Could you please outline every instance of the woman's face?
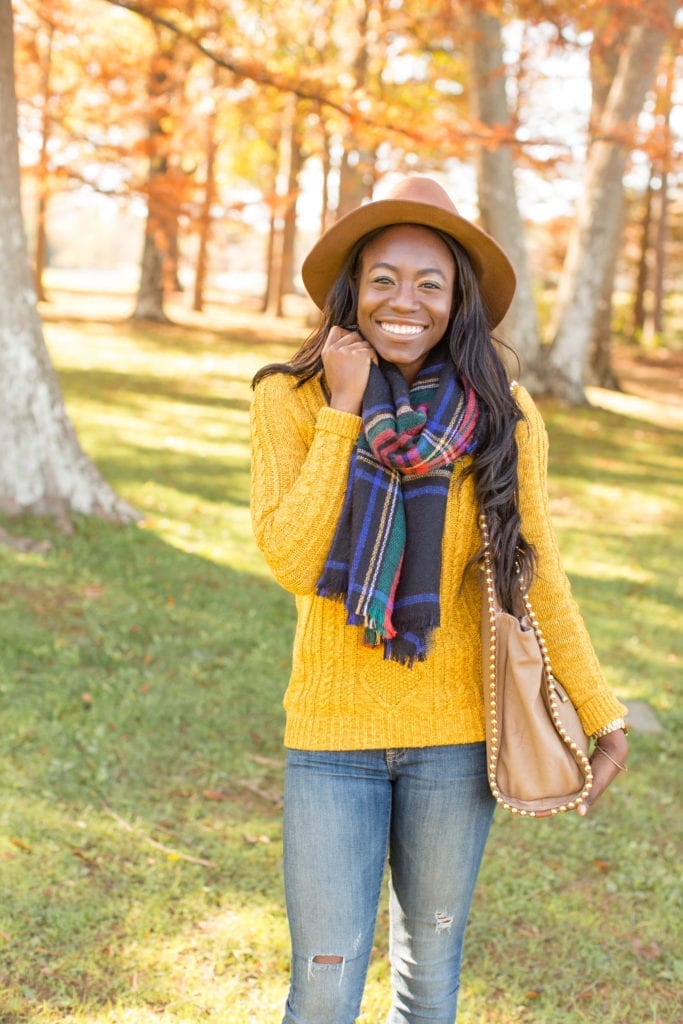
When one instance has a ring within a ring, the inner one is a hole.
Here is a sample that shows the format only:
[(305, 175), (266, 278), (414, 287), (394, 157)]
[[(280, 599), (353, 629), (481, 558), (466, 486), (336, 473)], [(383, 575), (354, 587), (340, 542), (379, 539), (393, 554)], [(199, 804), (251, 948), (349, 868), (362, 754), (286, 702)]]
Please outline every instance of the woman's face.
[(430, 351), (443, 337), (446, 332), (452, 309), (456, 271), (453, 256), (444, 242), (430, 229), (414, 225), (396, 225), (387, 229), (369, 242), (362, 253), (358, 286), (358, 326), (361, 334), (380, 356), (398, 366), (410, 384)]

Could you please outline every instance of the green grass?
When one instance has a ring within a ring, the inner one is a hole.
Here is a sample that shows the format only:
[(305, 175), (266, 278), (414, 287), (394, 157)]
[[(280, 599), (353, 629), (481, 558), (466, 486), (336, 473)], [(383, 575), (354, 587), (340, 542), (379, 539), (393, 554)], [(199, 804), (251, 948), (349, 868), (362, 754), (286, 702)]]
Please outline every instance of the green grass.
[[(269, 578), (250, 538), (247, 439), (248, 382), (257, 365), (282, 355), (305, 330), (301, 324), (226, 313), (227, 325), (142, 329), (123, 324), (56, 322), (47, 325), (48, 340), (81, 441), (110, 481), (146, 517), (139, 526), (120, 527), (80, 518), (71, 537), (46, 521), (10, 523), (12, 530), (51, 542), (48, 551), (27, 553), (0, 548), (0, 786), (0, 1024), (195, 1024), (279, 1024), (287, 985), (288, 947), (280, 874), (281, 696), (287, 680), (293, 603)], [(466, 954), (459, 1022), (463, 1024), (679, 1024), (683, 1016), (680, 934), (680, 765), (674, 750), (680, 727), (683, 438), (680, 430), (598, 409), (570, 410), (544, 405), (551, 438), (553, 512), (573, 585), (607, 672), (621, 698), (649, 701), (665, 728), (660, 736), (633, 735), (629, 774), (619, 778), (590, 817), (532, 822), (497, 816), (477, 892)], [(383, 903), (362, 1017), (363, 1024), (380, 1024), (387, 1009), (386, 907)]]

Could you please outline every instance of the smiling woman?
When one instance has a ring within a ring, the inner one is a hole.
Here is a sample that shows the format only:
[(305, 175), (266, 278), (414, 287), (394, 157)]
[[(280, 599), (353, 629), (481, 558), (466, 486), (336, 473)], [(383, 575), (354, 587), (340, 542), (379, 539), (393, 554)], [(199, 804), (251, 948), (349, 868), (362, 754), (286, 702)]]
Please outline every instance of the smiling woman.
[(436, 181), (418, 177), (399, 183), (391, 198), (366, 204), (338, 221), (315, 245), (303, 263), (303, 282), (322, 312), (320, 325), (288, 364), (269, 364), (257, 373), (252, 411), (252, 518), (256, 540), (278, 582), (297, 596), (298, 621), (287, 695), (284, 858), (287, 907), (292, 940), (292, 980), (282, 1024), (356, 1021), (368, 966), (386, 857), (390, 864), (391, 957), (394, 989), (388, 1024), (454, 1024), (465, 926), (495, 803), (487, 781), (481, 666), (479, 561), (481, 557), (480, 513), (486, 513), (501, 603), (509, 611), (521, 580), (527, 585), (554, 665), (589, 734), (600, 735), (591, 801), (614, 779), (627, 751), (620, 706), (607, 687), (559, 560), (547, 509), (545, 430), (536, 406), (522, 387), (512, 391), (492, 335), (512, 300), (516, 280), (507, 256), (491, 237), (461, 216)]

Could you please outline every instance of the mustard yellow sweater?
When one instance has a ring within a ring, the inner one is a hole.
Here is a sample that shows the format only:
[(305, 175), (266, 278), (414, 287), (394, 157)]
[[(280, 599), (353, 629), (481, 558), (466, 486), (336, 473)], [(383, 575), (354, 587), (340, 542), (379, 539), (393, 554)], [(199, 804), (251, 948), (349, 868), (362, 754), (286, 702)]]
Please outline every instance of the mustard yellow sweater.
[[(294, 389), (294, 378), (279, 373), (263, 379), (256, 388), (252, 408), (252, 520), (256, 541), (278, 583), (295, 595), (298, 615), (290, 681), (284, 699), (286, 714), (285, 746), (321, 750), (416, 747), (481, 741), (485, 735), (482, 698), (479, 573), (470, 570), (461, 589), (464, 567), (480, 546), (473, 481), (462, 473), (464, 462), (455, 467), (448, 498), (443, 543), (440, 628), (436, 629), (428, 658), (411, 669), (383, 659), (382, 649), (362, 645), (362, 628), (346, 625), (343, 603), (318, 597), (314, 590), (331, 543), (344, 496), (350, 457), (362, 423), (359, 416), (328, 408), (318, 379)], [(540, 414), (527, 392), (520, 386), (516, 396), (525, 418), (518, 426), (520, 500), (524, 534), (539, 553), (539, 574), (529, 594), (547, 642), (554, 672), (574, 701), (588, 735), (626, 711), (609, 691), (562, 566), (549, 516), (546, 481), (547, 436)]]

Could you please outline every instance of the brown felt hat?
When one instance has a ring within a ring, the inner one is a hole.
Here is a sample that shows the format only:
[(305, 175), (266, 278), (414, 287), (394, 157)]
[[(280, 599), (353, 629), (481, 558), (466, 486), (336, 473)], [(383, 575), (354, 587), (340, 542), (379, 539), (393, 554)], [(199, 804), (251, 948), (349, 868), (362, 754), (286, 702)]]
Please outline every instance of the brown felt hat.
[(400, 224), (416, 224), (440, 230), (457, 240), (467, 252), (478, 280), (481, 295), (493, 328), (498, 325), (507, 311), (514, 295), (516, 280), (513, 268), (505, 253), (492, 237), (461, 216), (445, 191), (434, 179), (421, 176), (410, 176), (397, 183), (385, 198), (362, 205), (341, 218), (324, 233), (305, 258), (302, 268), (303, 283), (315, 304), (321, 309), (353, 246), (364, 235), (379, 228)]

